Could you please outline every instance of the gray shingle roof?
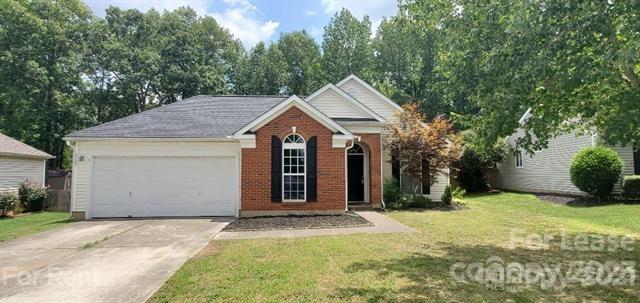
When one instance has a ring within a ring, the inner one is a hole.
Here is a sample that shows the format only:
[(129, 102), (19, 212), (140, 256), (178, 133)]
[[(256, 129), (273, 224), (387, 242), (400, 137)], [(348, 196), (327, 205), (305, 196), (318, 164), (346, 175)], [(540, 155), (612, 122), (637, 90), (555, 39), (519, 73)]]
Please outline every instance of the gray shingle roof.
[(287, 98), (283, 96), (195, 96), (190, 98), (106, 123), (71, 133), (66, 137), (73, 138), (224, 138), (234, 133), (238, 130)]
[(32, 157), (46, 159), (50, 159), (54, 157), (47, 153), (43, 151), (37, 149), (31, 146), (21, 142), (15, 139), (0, 133), (0, 154), (5, 155), (15, 156), (22, 157)]

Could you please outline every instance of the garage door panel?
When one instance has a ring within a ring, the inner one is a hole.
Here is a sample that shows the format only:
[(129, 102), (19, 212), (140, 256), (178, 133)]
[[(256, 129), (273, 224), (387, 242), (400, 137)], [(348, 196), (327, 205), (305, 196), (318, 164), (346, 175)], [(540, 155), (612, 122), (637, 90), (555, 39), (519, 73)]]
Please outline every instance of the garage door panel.
[(196, 157), (104, 157), (95, 159), (93, 190), (93, 217), (160, 216), (230, 216), (235, 215), (238, 181), (235, 157), (212, 157), (208, 158)]

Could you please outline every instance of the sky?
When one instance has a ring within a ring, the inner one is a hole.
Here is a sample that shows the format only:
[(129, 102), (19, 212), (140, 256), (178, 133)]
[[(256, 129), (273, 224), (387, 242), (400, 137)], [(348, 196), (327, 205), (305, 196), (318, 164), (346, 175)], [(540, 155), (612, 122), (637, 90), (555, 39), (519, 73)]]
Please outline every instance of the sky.
[(372, 23), (373, 33), (383, 18), (395, 15), (397, 11), (397, 0), (252, 0), (84, 0), (97, 16), (104, 17), (106, 8), (110, 6), (116, 6), (124, 9), (133, 8), (143, 11), (153, 8), (160, 11), (165, 10), (171, 10), (183, 6), (189, 6), (201, 15), (209, 15), (214, 17), (220, 24), (228, 29), (236, 38), (240, 39), (247, 50), (260, 41), (268, 43), (279, 38), (280, 32), (289, 32), (303, 29), (310, 33), (320, 44), (322, 39), (323, 27), (328, 24), (331, 17), (343, 7), (349, 9), (359, 20), (368, 15)]

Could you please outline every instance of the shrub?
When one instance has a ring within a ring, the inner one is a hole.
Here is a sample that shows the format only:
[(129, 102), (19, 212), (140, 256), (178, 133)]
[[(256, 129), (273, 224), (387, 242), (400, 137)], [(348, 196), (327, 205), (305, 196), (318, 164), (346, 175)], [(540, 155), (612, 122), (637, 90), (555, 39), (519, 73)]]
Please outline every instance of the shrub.
[(19, 200), (17, 196), (15, 194), (7, 192), (3, 192), (5, 193), (0, 193), (0, 216), (5, 216), (10, 212), (14, 210), (18, 204)]
[(470, 192), (485, 192), (489, 190), (488, 179), (487, 175), (485, 173), (485, 163), (477, 153), (471, 149), (465, 148), (460, 158), (456, 163), (457, 168), (458, 166), (459, 171), (457, 175), (457, 179), (461, 187)]
[(428, 197), (426, 197), (422, 195), (415, 195), (413, 201), (412, 206), (418, 208), (429, 208), (433, 207), (433, 201)]
[(619, 179), (624, 163), (615, 151), (609, 148), (599, 146), (586, 148), (578, 152), (572, 160), (570, 169), (571, 179), (574, 185), (584, 192), (597, 197), (605, 197), (612, 192), (615, 184)]
[(392, 209), (405, 209), (409, 207), (413, 202), (413, 201), (410, 195), (400, 195), (397, 200), (392, 203), (388, 203), (388, 207)]
[(47, 188), (43, 187), (36, 183), (27, 181), (20, 184), (19, 189), (19, 198), (23, 208), (27, 211), (33, 212), (43, 210), (45, 201), (47, 197)]
[(466, 193), (466, 190), (460, 187), (456, 187), (452, 192), (452, 197), (455, 199), (463, 199), (463, 197)]
[(383, 192), (383, 198), (386, 204), (392, 205), (393, 204), (397, 202), (400, 197), (401, 193), (399, 185), (399, 183), (396, 179), (392, 178), (387, 178), (384, 183)]
[(623, 195), (626, 197), (635, 198), (640, 197), (640, 175), (634, 175), (632, 176), (625, 176), (623, 179), (623, 185), (622, 187), (623, 191)]
[(448, 185), (445, 189), (445, 190), (442, 196), (441, 197), (442, 202), (446, 205), (451, 205), (452, 197), (452, 191), (450, 186)]

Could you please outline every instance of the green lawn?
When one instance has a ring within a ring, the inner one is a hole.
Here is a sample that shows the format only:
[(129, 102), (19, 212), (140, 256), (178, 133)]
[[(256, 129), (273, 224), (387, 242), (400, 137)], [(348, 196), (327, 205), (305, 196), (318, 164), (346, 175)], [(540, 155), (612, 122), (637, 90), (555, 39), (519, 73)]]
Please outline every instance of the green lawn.
[(72, 221), (68, 212), (42, 212), (11, 218), (0, 218), (0, 242), (17, 238), (26, 235), (52, 229)]
[(638, 302), (640, 298), (640, 283), (636, 282), (634, 286), (583, 286), (571, 283), (565, 289), (541, 289), (540, 284), (506, 289), (496, 289), (473, 281), (458, 282), (449, 275), (450, 267), (457, 262), (485, 262), (489, 257), (496, 256), (507, 262), (568, 263), (572, 261), (640, 261), (639, 242), (632, 244), (633, 251), (582, 252), (561, 250), (558, 240), (547, 250), (522, 246), (510, 247), (510, 234), (515, 231), (518, 235), (536, 233), (559, 234), (561, 228), (568, 234), (628, 235), (640, 241), (640, 205), (612, 205), (596, 207), (572, 207), (543, 202), (530, 195), (510, 193), (467, 197), (468, 209), (461, 211), (400, 211), (389, 213), (392, 218), (420, 230), (415, 234), (331, 236), (299, 239), (269, 239), (226, 241), (214, 241), (206, 254), (202, 254), (187, 262), (152, 298), (151, 302), (206, 302), (211, 301), (234, 302), (410, 302), (437, 301), (478, 302), (534, 302), (549, 301), (580, 302), (589, 301)]

